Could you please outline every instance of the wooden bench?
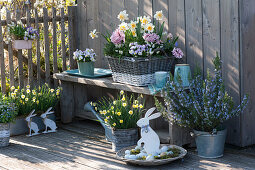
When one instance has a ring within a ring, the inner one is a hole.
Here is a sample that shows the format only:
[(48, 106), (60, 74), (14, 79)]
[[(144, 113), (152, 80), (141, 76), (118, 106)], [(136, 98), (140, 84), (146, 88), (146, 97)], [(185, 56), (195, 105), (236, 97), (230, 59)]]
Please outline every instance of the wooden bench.
[[(86, 102), (91, 101), (95, 101), (99, 98), (107, 94), (111, 95), (118, 94), (119, 90), (123, 90), (126, 92), (141, 94), (144, 96), (145, 102), (145, 107), (150, 108), (154, 106), (154, 100), (153, 95), (151, 95), (148, 87), (137, 87), (129, 85), (113, 82), (112, 77), (93, 79), (86, 78), (74, 76), (70, 75), (66, 73), (57, 73), (53, 75), (54, 79), (59, 80), (63, 90), (60, 102), (61, 110), (61, 121), (64, 123), (71, 123), (74, 117), (79, 117), (87, 119), (95, 119), (95, 117), (92, 113), (84, 111), (83, 107)], [(162, 143), (170, 143), (174, 144), (181, 145), (187, 144), (191, 142), (191, 138), (188, 130), (181, 128), (166, 121), (162, 118), (150, 121), (151, 127), (157, 132), (159, 136)], [(160, 93), (156, 95), (159, 99), (163, 101)]]

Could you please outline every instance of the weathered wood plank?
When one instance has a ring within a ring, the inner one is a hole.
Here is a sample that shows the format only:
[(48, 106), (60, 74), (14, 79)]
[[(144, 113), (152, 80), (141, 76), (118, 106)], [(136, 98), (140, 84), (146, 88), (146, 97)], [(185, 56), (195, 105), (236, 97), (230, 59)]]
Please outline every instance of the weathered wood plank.
[[(1, 91), (4, 93), (6, 93), (6, 82), (5, 67), (5, 61), (4, 54), (3, 41), (2, 26), (0, 22), (0, 59), (1, 75)], [(0, 21), (1, 19), (1, 13), (0, 15)]]
[(90, 29), (89, 31), (88, 29), (88, 22), (89, 22), (87, 14), (88, 14), (88, 8), (89, 8), (87, 0), (80, 0), (76, 3), (78, 3), (77, 8), (77, 14), (78, 12), (77, 20), (80, 22), (77, 22), (78, 32), (79, 37), (77, 37), (78, 43), (78, 49), (84, 49), (89, 47), (89, 40), (92, 40), (88, 38), (89, 34)]
[[(40, 60), (41, 56), (40, 49), (40, 34), (38, 38), (37, 36), (36, 45), (36, 57), (37, 61), (36, 59), (37, 66), (36, 71), (37, 69), (37, 85), (39, 85), (40, 87), (41, 83), (41, 73)], [(35, 27), (39, 33), (40, 29), (38, 21), (38, 12), (36, 8), (35, 11)]]
[[(33, 65), (32, 56), (32, 49), (29, 49), (28, 52), (28, 83), (32, 88), (33, 84), (33, 68), (32, 63)], [(26, 11), (27, 23), (27, 27), (30, 27), (31, 25), (31, 16), (29, 7), (27, 5)]]
[(117, 17), (120, 12), (124, 10), (125, 10), (124, 1), (125, 0), (112, 0), (112, 17), (111, 15), (112, 19), (112, 25), (115, 30), (120, 23), (121, 25), (121, 22)]
[(74, 87), (72, 83), (70, 82), (61, 82), (61, 86), (63, 90), (62, 91), (62, 96), (60, 100), (61, 112), (61, 119), (62, 123), (68, 123), (72, 122), (72, 119), (74, 115), (74, 96), (73, 98), (74, 92)]
[(45, 69), (46, 75), (45, 79), (46, 83), (50, 84), (51, 83), (50, 74), (50, 61), (49, 57), (50, 53), (49, 40), (48, 19), (48, 10), (47, 8), (43, 8), (44, 20), (44, 37), (45, 59)]
[[(238, 5), (238, 0), (226, 0), (220, 1), (221, 27), (221, 53), (220, 53), (222, 61), (222, 74), (225, 84), (226, 89), (231, 96), (232, 96), (235, 103), (238, 104), (240, 103), (240, 67), (239, 65), (240, 61), (239, 57), (240, 53), (239, 42), (240, 42), (239, 35), (239, 17), (238, 10), (239, 12)], [(241, 132), (240, 121), (240, 117), (237, 117), (227, 122), (228, 131), (227, 142), (231, 144), (238, 145), (240, 146), (241, 142), (241, 137), (240, 139)]]
[[(9, 62), (9, 66), (10, 80), (10, 85), (11, 87), (15, 85), (14, 80), (14, 71), (13, 56), (13, 50), (11, 41), (8, 45), (8, 53), (9, 59), (8, 57)], [(10, 24), (11, 22), (11, 18), (10, 11), (7, 10), (6, 17), (7, 23)]]
[(155, 18), (154, 19), (154, 15), (155, 15), (157, 11), (161, 11), (162, 10), (164, 16), (162, 20), (160, 21), (159, 21), (162, 25), (163, 22), (165, 22), (164, 27), (164, 31), (168, 31), (168, 0), (153, 0), (153, 19), (154, 21), (155, 19), (156, 23), (155, 27), (158, 29), (159, 29), (158, 25), (158, 20), (157, 22)]
[(187, 62), (186, 49), (186, 32), (185, 13), (185, 0), (169, 0), (168, 7), (168, 24), (169, 28), (168, 29), (168, 33), (172, 33), (173, 35), (174, 36), (179, 36), (178, 43), (179, 48), (181, 48), (184, 54), (183, 61), (184, 62), (186, 63)]
[(127, 11), (127, 12), (129, 15), (129, 21), (136, 19), (138, 16), (138, 0), (125, 0), (124, 2), (124, 6)]
[[(58, 62), (57, 55), (57, 30), (56, 15), (56, 8), (53, 7), (52, 10), (52, 15), (53, 21), (52, 19), (53, 33), (53, 38), (52, 36), (53, 40), (53, 73), (57, 73), (58, 71), (58, 65), (57, 60)], [(58, 85), (58, 81), (56, 80), (54, 80), (54, 87), (56, 88)]]
[(64, 8), (61, 8), (61, 54), (63, 63), (62, 64), (62, 68), (64, 72), (67, 68), (66, 63), (66, 51), (65, 38), (66, 30), (65, 32), (65, 27), (64, 12)]
[(69, 48), (69, 56), (70, 68), (73, 69), (75, 68), (75, 62), (73, 58), (73, 54), (75, 45), (74, 46), (75, 41), (74, 36), (74, 24), (73, 26), (74, 20), (73, 15), (74, 11), (74, 8), (70, 6), (68, 8), (68, 32)]
[(220, 52), (220, 40), (221, 42), (220, 35), (220, 1), (218, 0), (204, 0), (202, 1), (203, 19), (203, 48), (204, 68), (204, 75), (206, 75), (207, 71), (207, 69), (210, 69), (212, 73), (214, 69), (213, 60), (216, 56), (216, 52)]
[(254, 9), (255, 5), (255, 0), (243, 0), (239, 2), (240, 6), (239, 11), (241, 12), (239, 16), (240, 16), (240, 28), (241, 30), (240, 34), (241, 38), (240, 42), (241, 52), (240, 60), (241, 88), (241, 97), (245, 94), (249, 94), (250, 98), (249, 103), (245, 111), (241, 116), (241, 126), (242, 146), (251, 145), (255, 143), (255, 136), (254, 132), (255, 126), (254, 122), (255, 120), (255, 106), (254, 108), (255, 102), (255, 79), (254, 81), (255, 69), (254, 65), (255, 61), (255, 57), (253, 57), (255, 53), (254, 43), (255, 29), (255, 19), (254, 21), (255, 11)]
[(187, 56), (187, 63), (190, 64), (192, 71), (197, 65), (203, 72), (203, 55), (202, 36), (202, 17), (201, 0), (185, 0), (185, 4), (186, 14), (185, 19), (186, 17), (186, 38)]
[[(19, 82), (19, 86), (21, 90), (24, 86), (24, 82), (23, 67), (23, 63), (22, 50), (18, 50), (18, 66)], [(20, 15), (21, 12), (18, 10), (16, 12), (16, 20), (19, 21), (21, 16)]]
[(152, 7), (152, 0), (139, 0), (138, 3), (138, 12), (139, 16), (148, 16), (152, 17), (153, 16)]

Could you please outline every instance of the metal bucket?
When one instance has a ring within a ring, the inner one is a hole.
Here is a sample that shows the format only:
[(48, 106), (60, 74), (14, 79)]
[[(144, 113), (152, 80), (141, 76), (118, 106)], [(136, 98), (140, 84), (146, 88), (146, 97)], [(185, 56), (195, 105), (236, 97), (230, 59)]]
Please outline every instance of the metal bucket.
[(227, 133), (227, 129), (224, 130), (220, 131), (219, 132), (218, 130), (216, 134), (211, 134), (207, 132), (198, 131), (194, 130), (195, 139), (198, 153), (198, 156), (204, 158), (218, 158), (223, 156), (224, 150), (225, 141)]
[(132, 129), (122, 129), (112, 130), (112, 150), (115, 152), (117, 152), (122, 149), (131, 146), (136, 145), (138, 140), (138, 129), (136, 128)]
[(4, 147), (9, 145), (10, 133), (10, 124), (8, 123), (0, 123), (0, 147)]

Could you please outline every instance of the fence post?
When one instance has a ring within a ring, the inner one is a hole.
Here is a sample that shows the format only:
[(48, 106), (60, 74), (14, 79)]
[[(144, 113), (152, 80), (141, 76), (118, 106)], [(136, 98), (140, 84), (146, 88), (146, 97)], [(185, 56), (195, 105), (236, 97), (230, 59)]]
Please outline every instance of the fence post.
[(72, 6), (68, 6), (68, 27), (69, 31), (68, 29), (69, 41), (69, 51), (70, 67), (72, 69), (77, 68), (77, 63), (74, 61), (73, 56), (74, 49), (76, 48), (76, 28), (75, 24), (76, 20), (76, 7)]
[(0, 64), (1, 68), (1, 89), (3, 93), (6, 93), (6, 86), (5, 71), (5, 64), (4, 55), (3, 40), (2, 31), (1, 12), (0, 15), (0, 62), (1, 66)]
[[(28, 52), (28, 83), (32, 88), (33, 82), (33, 68), (32, 63), (33, 65), (32, 56), (32, 49), (29, 49)], [(30, 27), (31, 25), (31, 16), (29, 6), (26, 7), (27, 19), (27, 27)]]
[(36, 50), (37, 63), (36, 61), (37, 65), (37, 82), (40, 87), (41, 84), (41, 77), (40, 73), (41, 75), (40, 71), (41, 73), (40, 62), (40, 36), (38, 18), (38, 12), (36, 8), (35, 11), (35, 26), (39, 34), (39, 37), (37, 37)]
[(50, 67), (49, 52), (49, 37), (48, 22), (48, 12), (47, 8), (43, 8), (44, 20), (44, 34), (45, 50), (45, 64), (46, 80), (46, 84), (47, 82), (50, 86)]
[[(53, 73), (57, 73), (58, 71), (57, 56), (57, 32), (56, 17), (56, 8), (53, 7), (52, 10), (52, 17), (53, 33)], [(54, 87), (57, 87), (58, 86), (58, 82), (55, 78), (54, 80)]]
[(63, 63), (62, 62), (63, 67), (63, 71), (65, 71), (67, 69), (66, 66), (66, 54), (65, 39), (65, 31), (66, 33), (65, 29), (65, 25), (64, 12), (64, 8), (61, 8), (61, 52)]

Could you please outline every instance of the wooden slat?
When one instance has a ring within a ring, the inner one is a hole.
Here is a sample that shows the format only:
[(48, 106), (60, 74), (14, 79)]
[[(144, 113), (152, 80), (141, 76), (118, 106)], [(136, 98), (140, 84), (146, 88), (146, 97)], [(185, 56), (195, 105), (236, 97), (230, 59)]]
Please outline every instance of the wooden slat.
[[(240, 60), (239, 57), (240, 53), (239, 42), (240, 42), (239, 35), (239, 27), (238, 0), (226, 0), (220, 1), (221, 27), (221, 39), (220, 43), (221, 47), (222, 71), (222, 74), (224, 81), (226, 89), (231, 96), (232, 96), (235, 103), (238, 104), (240, 103), (240, 74), (239, 70), (240, 70), (239, 64)], [(240, 117), (237, 117), (227, 122), (228, 131), (227, 142), (231, 144), (237, 145), (241, 146), (241, 137), (240, 139), (241, 132), (240, 121)]]
[[(57, 53), (57, 32), (56, 17), (56, 8), (53, 7), (52, 10), (52, 14), (53, 22), (52, 20), (53, 30), (53, 73), (57, 73), (58, 72)], [(54, 80), (54, 87), (57, 87), (58, 85), (58, 81)]]
[(187, 57), (187, 63), (190, 64), (192, 71), (197, 65), (203, 72), (203, 58), (202, 39), (202, 17), (201, 0), (185, 0), (185, 4), (186, 14), (185, 18), (186, 18), (186, 37)]
[(66, 65), (66, 52), (65, 37), (65, 27), (64, 12), (64, 8), (61, 8), (61, 54), (63, 63), (62, 64), (63, 70), (64, 72), (67, 68)]
[[(23, 67), (23, 63), (22, 50), (18, 50), (18, 65), (19, 81), (19, 86), (21, 90), (24, 86), (24, 82)], [(21, 13), (18, 9), (16, 12), (16, 20), (19, 21), (21, 16)]]
[[(29, 49), (28, 52), (28, 83), (32, 88), (33, 84), (33, 69), (32, 62), (33, 64), (32, 57), (32, 49)], [(28, 8), (26, 9), (27, 17), (27, 26), (30, 27), (31, 25), (31, 21), (30, 23), (31, 18), (30, 9)]]
[(129, 21), (136, 19), (138, 16), (138, 0), (126, 0), (124, 1), (125, 5), (124, 3), (125, 9), (126, 9), (128, 14), (129, 14)]
[[(37, 61), (36, 59), (37, 63), (37, 83), (40, 87), (41, 83), (41, 75), (40, 60), (40, 54), (41, 56), (40, 51), (40, 34), (38, 38), (37, 36), (36, 45), (36, 57)], [(38, 12), (36, 8), (35, 10), (35, 26), (38, 32), (40, 31), (39, 27), (38, 18)]]
[(139, 16), (148, 16), (152, 17), (153, 16), (152, 13), (152, 0), (138, 0), (138, 12)]
[[(1, 22), (0, 25), (0, 58), (1, 74), (1, 89), (3, 93), (6, 93), (6, 82), (5, 75), (6, 77), (5, 72), (5, 64), (4, 53), (3, 42), (2, 27)], [(0, 15), (0, 21), (1, 19), (1, 13)]]
[[(8, 45), (8, 51), (9, 61), (9, 65), (10, 81), (10, 85), (11, 87), (15, 85), (14, 82), (14, 71), (13, 56), (13, 50), (11, 41)], [(7, 10), (6, 17), (8, 25), (9, 23), (10, 25), (11, 21), (10, 11)]]
[(169, 0), (168, 9), (168, 25), (169, 27), (168, 32), (173, 34), (173, 36), (177, 36), (179, 37), (178, 42), (178, 47), (182, 49), (183, 53), (184, 53), (183, 62), (187, 63), (186, 49), (186, 45), (185, 47), (186, 41), (186, 34), (185, 11), (185, 0)]
[(75, 41), (74, 38), (74, 28), (73, 21), (74, 23), (73, 19), (74, 20), (73, 18), (74, 8), (73, 8), (70, 6), (68, 6), (68, 33), (69, 37), (68, 35), (69, 45), (69, 54), (70, 68), (73, 69), (75, 68), (75, 63), (73, 62), (75, 62), (73, 58), (74, 46)]
[[(163, 21), (158, 21), (162, 24), (164, 22), (165, 22), (164, 27), (164, 31), (168, 31), (168, 0), (163, 0), (157, 1), (159, 0), (153, 0), (153, 19), (156, 20), (154, 17), (154, 16), (157, 11), (161, 11), (162, 10), (164, 16), (162, 20)], [(158, 27), (157, 24), (158, 26), (157, 21), (155, 26)]]
[[(100, 2), (99, 5), (99, 29), (98, 31), (104, 35), (106, 35), (108, 31), (108, 33), (110, 33), (114, 30), (111, 29), (113, 29), (111, 25), (111, 11), (112, 13), (111, 5), (112, 1), (110, 0), (102, 0), (101, 4)], [(101, 48), (96, 59), (99, 60), (101, 60), (101, 67), (103, 68), (107, 68), (109, 67), (103, 52), (102, 48), (103, 48), (106, 41), (102, 36), (99, 36), (100, 40), (100, 44)]]
[(49, 45), (49, 37), (48, 22), (48, 12), (47, 8), (43, 8), (44, 20), (44, 36), (45, 52), (45, 63), (46, 79), (46, 83), (50, 84), (50, 67), (49, 52), (50, 52)]
[(124, 10), (125, 10), (124, 4), (124, 0), (112, 0), (112, 25), (115, 30), (120, 23), (121, 25), (121, 22), (117, 17), (120, 12)]
[(216, 52), (220, 52), (220, 5), (220, 1), (218, 0), (204, 0), (202, 1), (203, 15), (203, 47), (204, 67), (204, 75), (206, 75), (207, 71), (207, 69), (210, 69), (212, 74), (214, 69), (213, 60), (216, 56)]

